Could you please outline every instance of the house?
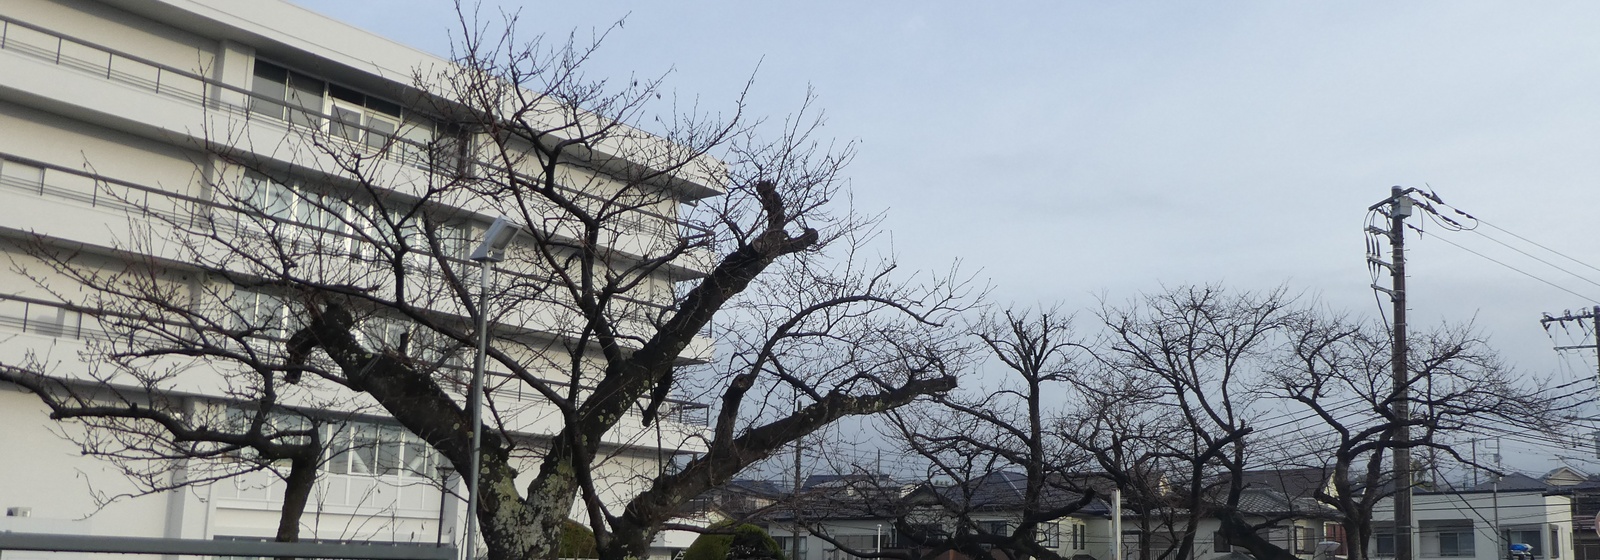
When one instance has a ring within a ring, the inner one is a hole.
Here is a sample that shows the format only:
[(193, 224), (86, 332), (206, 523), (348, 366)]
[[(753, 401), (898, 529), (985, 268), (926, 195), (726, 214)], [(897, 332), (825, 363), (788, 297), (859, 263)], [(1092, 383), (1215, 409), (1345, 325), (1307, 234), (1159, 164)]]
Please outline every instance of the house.
[[(395, 215), (387, 201), (415, 200), (433, 177), (465, 175), (475, 165), (468, 147), (486, 139), (482, 132), (456, 127), (433, 110), (452, 101), (419, 91), (413, 73), (451, 63), (278, 0), (4, 0), (0, 10), (0, 245), (0, 363), (37, 362), (71, 383), (100, 383), (87, 376), (106, 364), (81, 358), (91, 345), (114, 340), (83, 310), (87, 295), (20, 247), (27, 241), (82, 256), (83, 261), (110, 271), (148, 266), (195, 298), (195, 305), (228, 305), (234, 316), (215, 330), (268, 333), (287, 324), (285, 294), (218, 276), (187, 275), (177, 224), (239, 224), (241, 245), (268, 226), (314, 232), (348, 259), (327, 266), (370, 271), (375, 250), (401, 241), (350, 227), (346, 217)], [(217, 540), (271, 538), (284, 500), (282, 480), (268, 472), (252, 472), (174, 490), (101, 502), (97, 498), (142, 494), (115, 466), (80, 454), (36, 396), (0, 383), (0, 531)], [(301, 540), (431, 545), (458, 540), (464, 519), (460, 484), (428, 447), (375, 406), (356, 399), (325, 409), (308, 389), (289, 405), (300, 415), (339, 415), (316, 490), (302, 522)], [(700, 451), (705, 419), (675, 412), (705, 410), (696, 403), (670, 401), (667, 419), (646, 431), (635, 418), (622, 433), (607, 434), (599, 484), (614, 503), (627, 499), (676, 456)], [(662, 174), (659, 205), (627, 212), (612, 247), (619, 256), (650, 243), (676, 243), (678, 205), (721, 193), (714, 179)], [(543, 396), (495, 385), (490, 394), (514, 441), (541, 446), (557, 413)], [(237, 403), (219, 380), (226, 374), (215, 361), (196, 360), (173, 366), (187, 384), (162, 396), (197, 414), (226, 411)], [(466, 263), (464, 253), (496, 217), (481, 207), (439, 203), (426, 210), (450, 216), (448, 241), (421, 251), (436, 261), (394, 263), (409, 270), (453, 259)], [(364, 339), (457, 376), (470, 369), (458, 355), (431, 351), (430, 343), (375, 314), (362, 326)], [(368, 172), (395, 178), (360, 206), (339, 198), (355, 188), (307, 141), (358, 156)], [(529, 306), (509, 334), (557, 349), (572, 339), (561, 329), (562, 306)], [(670, 300), (673, 283), (703, 275), (703, 267), (675, 261), (638, 282), (659, 292), (629, 304), (646, 310)], [(616, 171), (650, 167), (654, 162), (611, 160), (573, 173), (575, 184), (617, 184)], [(170, 470), (148, 473), (157, 483), (178, 484), (204, 479), (193, 463), (178, 461)], [(256, 188), (260, 197), (219, 203), (218, 184)], [(440, 321), (466, 321), (461, 307), (439, 306), (424, 309)], [(709, 340), (691, 344), (691, 359), (709, 359)], [(568, 377), (554, 382), (580, 388), (584, 381)], [(264, 333), (249, 344), (280, 344)], [(631, 142), (666, 142), (640, 135)]]
[[(1539, 479), (1518, 474), (1506, 476), (1502, 484), (1484, 483), (1466, 490), (1415, 492), (1413, 496), (1415, 547), (1418, 558), (1464, 558), (1491, 560), (1508, 558), (1510, 545), (1525, 544), (1534, 560), (1574, 559), (1574, 528), (1571, 497), (1560, 493)], [(1385, 500), (1379, 503), (1374, 513), (1374, 539), (1368, 546), (1372, 558), (1394, 557), (1394, 532), (1392, 502)]]
[[(788, 551), (800, 523), (800, 560), (850, 560), (856, 557), (848, 551), (902, 550), (907, 549), (931, 550), (940, 548), (942, 540), (959, 535), (1011, 535), (1021, 521), (1025, 482), (1021, 473), (999, 470), (962, 485), (904, 484), (881, 475), (814, 476), (790, 505), (778, 504), (765, 519), (769, 533)], [(1103, 498), (1092, 499), (1073, 513), (1039, 524), (1035, 534), (1040, 544), (1067, 558), (1106, 559), (1111, 557), (1112, 528), (1109, 506)], [(1079, 503), (1085, 495), (1054, 485), (1044, 493), (1039, 504), (1047, 510)], [(901, 527), (908, 527), (916, 533), (902, 532)]]
[(1570, 497), (1572, 502), (1572, 531), (1575, 556), (1578, 560), (1600, 560), (1600, 534), (1596, 531), (1595, 520), (1600, 514), (1600, 476), (1588, 474), (1563, 465), (1538, 478), (1538, 482), (1542, 482), (1549, 491)]
[[(1315, 499), (1318, 491), (1333, 492), (1329, 469), (1303, 468), (1253, 470), (1242, 473), (1243, 486), (1238, 507), (1247, 522), (1266, 527), (1258, 533), (1269, 542), (1301, 558), (1311, 560), (1317, 553), (1316, 544), (1324, 541), (1341, 542), (1343, 535), (1337, 510)], [(1195, 545), (1196, 558), (1201, 560), (1227, 558), (1242, 553), (1243, 549), (1228, 541), (1220, 531), (1220, 524), (1214, 517), (1202, 520)]]

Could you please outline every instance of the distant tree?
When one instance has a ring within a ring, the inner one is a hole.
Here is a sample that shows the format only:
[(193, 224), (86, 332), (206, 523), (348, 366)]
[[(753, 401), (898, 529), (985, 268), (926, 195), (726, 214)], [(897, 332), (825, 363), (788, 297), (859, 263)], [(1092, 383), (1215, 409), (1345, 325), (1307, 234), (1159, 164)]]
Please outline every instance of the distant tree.
[(1284, 521), (1279, 517), (1256, 518), (1241, 508), (1246, 472), (1256, 465), (1268, 464), (1271, 434), (1258, 431), (1264, 413), (1256, 406), (1261, 397), (1256, 388), (1265, 369), (1263, 361), (1284, 344), (1286, 330), (1304, 315), (1281, 289), (1263, 293), (1231, 293), (1218, 286), (1189, 286), (1145, 296), (1123, 307), (1107, 306), (1099, 313), (1108, 337), (1097, 349), (1107, 375), (1102, 377), (1110, 386), (1147, 388), (1125, 396), (1141, 396), (1144, 401), (1130, 404), (1148, 410), (1157, 431), (1171, 435), (1160, 439), (1158, 453), (1170, 460), (1176, 503), (1185, 512), (1174, 558), (1189, 558), (1201, 517), (1216, 517), (1227, 541), (1264, 560), (1293, 560), (1296, 555), (1264, 537), (1263, 531)]
[[(1051, 397), (1066, 390), (1076, 370), (1075, 360), (1085, 350), (1073, 331), (1071, 317), (1059, 308), (1009, 309), (990, 314), (970, 326), (979, 355), (1003, 365), (1004, 375), (992, 378), (988, 384), (931, 398), (927, 403), (898, 411), (888, 416), (900, 444), (929, 466), (921, 496), (935, 507), (906, 503), (894, 518), (902, 542), (917, 544), (907, 555), (935, 555), (950, 550), (978, 558), (995, 549), (1012, 558), (1062, 559), (1055, 545), (1060, 539), (1058, 522), (1082, 509), (1097, 497), (1083, 470), (1089, 458), (1052, 428), (1063, 412)], [(983, 523), (997, 515), (1011, 518), (1006, 524)], [(943, 531), (929, 532), (927, 526), (945, 526)]]

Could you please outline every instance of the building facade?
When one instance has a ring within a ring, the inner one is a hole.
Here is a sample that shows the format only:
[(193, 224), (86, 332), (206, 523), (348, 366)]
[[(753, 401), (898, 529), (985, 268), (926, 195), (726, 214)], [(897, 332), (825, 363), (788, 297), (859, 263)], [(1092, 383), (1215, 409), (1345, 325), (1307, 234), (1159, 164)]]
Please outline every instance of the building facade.
[[(1500, 560), (1512, 558), (1512, 545), (1526, 545), (1526, 559), (1551, 560), (1574, 557), (1574, 537), (1571, 498), (1541, 489), (1497, 491), (1419, 492), (1413, 496), (1413, 530), (1417, 540), (1414, 549), (1420, 559), (1455, 559)], [(1394, 557), (1394, 541), (1392, 507), (1385, 502), (1379, 504), (1374, 514), (1374, 540), (1369, 545), (1369, 554), (1374, 558)]]
[[(139, 389), (139, 382), (96, 360), (133, 344), (107, 318), (166, 317), (125, 297), (117, 313), (74, 272), (152, 270), (151, 294), (182, 289), (187, 305), (223, 308), (214, 332), (248, 334), (234, 352), (281, 352), (296, 325), (296, 294), (256, 272), (248, 262), (255, 254), (305, 249), (317, 259), (280, 255), (286, 269), (327, 269), (322, 276), (409, 290), (407, 299), (439, 293), (444, 266), (470, 273), (465, 255), (499, 212), (477, 199), (432, 194), (476, 165), (483, 132), (454, 127), (446, 115), (453, 101), (430, 86), (427, 71), (452, 64), (278, 0), (8, 0), (0, 4), (0, 233), (8, 266), (0, 275), (0, 364), (31, 366), (88, 392)], [(206, 539), (272, 538), (284, 500), (282, 473), (269, 469), (204, 481), (221, 470), (177, 460), (147, 477), (179, 488), (159, 493), (133, 483), (117, 465), (80, 454), (89, 435), (73, 424), (55, 422), (39, 397), (0, 383), (0, 531)], [(362, 397), (332, 399), (295, 380), (279, 405), (301, 417), (331, 419), (319, 432), (326, 447), (315, 490), (301, 524), (301, 540), (433, 544), (457, 542), (464, 519), (460, 479), (428, 446)], [(549, 386), (581, 389), (586, 380), (550, 364), (591, 361), (571, 343), (572, 305), (546, 293), (522, 271), (501, 269), (496, 274), (495, 296), (515, 298), (517, 312), (498, 315), (495, 349), (557, 379)], [(662, 423), (622, 422), (607, 438), (600, 483), (609, 502), (620, 504), (681, 455), (700, 451), (694, 442), (705, 427), (696, 404), (669, 400)], [(630, 206), (605, 241), (619, 259), (647, 259), (653, 246), (676, 244), (678, 205), (722, 192), (706, 174), (662, 173), (653, 199)], [(145, 363), (172, 373), (153, 398), (223, 419), (250, 400), (226, 381), (239, 374), (207, 360), (166, 358)], [(398, 317), (374, 311), (360, 318), (362, 342), (462, 380), (471, 367), (458, 342), (430, 339)], [(558, 417), (542, 397), (490, 367), (492, 415), (514, 437), (536, 451)], [(607, 160), (559, 180), (573, 199), (615, 201), (622, 175), (653, 162), (628, 161), (618, 148)], [(674, 283), (705, 273), (704, 263), (674, 261), (636, 282), (648, 289), (631, 302), (642, 316), (670, 301)], [(466, 307), (444, 297), (415, 305), (432, 321), (451, 326), (466, 320)], [(192, 261), (221, 243), (226, 254), (205, 268)], [(376, 280), (387, 266), (418, 272), (404, 280)], [(396, 234), (385, 236), (360, 226), (394, 220)], [(220, 232), (228, 225), (233, 237), (192, 241), (195, 231)], [(698, 339), (684, 355), (706, 359), (710, 342)], [(398, 224), (423, 213), (446, 220)], [(535, 175), (503, 161), (507, 176)], [(626, 142), (663, 143), (643, 134)], [(56, 257), (78, 269), (51, 266)], [(293, 240), (274, 236), (293, 228)]]

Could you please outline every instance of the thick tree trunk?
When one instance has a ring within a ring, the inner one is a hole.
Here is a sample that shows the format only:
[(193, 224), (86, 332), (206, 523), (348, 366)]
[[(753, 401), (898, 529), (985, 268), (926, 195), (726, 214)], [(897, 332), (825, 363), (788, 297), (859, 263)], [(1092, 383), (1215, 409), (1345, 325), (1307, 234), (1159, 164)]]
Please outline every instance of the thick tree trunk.
[(317, 458), (313, 455), (296, 457), (291, 460), (289, 473), (285, 480), (286, 486), (283, 507), (275, 540), (279, 542), (299, 542), (299, 523), (307, 505), (316, 481)]

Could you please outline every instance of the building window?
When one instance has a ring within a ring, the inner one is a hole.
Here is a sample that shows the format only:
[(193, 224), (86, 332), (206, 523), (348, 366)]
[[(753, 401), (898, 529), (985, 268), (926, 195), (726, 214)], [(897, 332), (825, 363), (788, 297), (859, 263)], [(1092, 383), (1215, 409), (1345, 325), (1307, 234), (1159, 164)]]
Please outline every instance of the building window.
[(1053, 549), (1060, 546), (1060, 529), (1059, 525), (1053, 522), (1045, 522), (1036, 526), (1036, 540), (1038, 544), (1044, 547)]
[(793, 547), (797, 539), (799, 546), (799, 553), (797, 557), (803, 559), (807, 554), (807, 538), (803, 536), (799, 537), (781, 536), (774, 536), (773, 538), (778, 545), (779, 550), (786, 555), (790, 554), (794, 551)]
[(433, 449), (414, 435), (399, 427), (367, 423), (354, 423), (330, 429), (331, 434), (327, 437), (329, 458), (325, 464), (329, 473), (380, 477), (391, 476), (406, 478), (433, 478), (440, 460)]
[(879, 544), (879, 536), (875, 534), (865, 534), (863, 535), (841, 535), (834, 537), (841, 547), (827, 551), (828, 560), (852, 560), (860, 557), (850, 553), (852, 551), (863, 553), (872, 553)]
[(293, 186), (269, 178), (253, 171), (245, 173), (237, 198), (247, 209), (278, 220), (295, 223), (342, 233), (348, 230), (347, 221), (350, 216), (350, 207), (348, 203), (335, 197), (315, 192), (297, 185)]
[(1300, 526), (1293, 526), (1291, 529), (1292, 550), (1297, 554), (1308, 554), (1312, 553), (1315, 539), (1312, 528)]
[(1391, 556), (1395, 555), (1395, 535), (1392, 533), (1376, 533), (1374, 536), (1374, 554), (1382, 556)]
[(1517, 529), (1503, 531), (1505, 545), (1508, 547), (1512, 544), (1525, 544), (1529, 545), (1531, 555), (1537, 557), (1542, 556), (1544, 548), (1541, 542), (1541, 535), (1539, 529)]
[(1560, 539), (1559, 528), (1553, 525), (1549, 527), (1549, 557), (1553, 559), (1560, 558), (1560, 552), (1561, 548)]
[(1448, 557), (1475, 556), (1474, 535), (1470, 527), (1442, 527), (1437, 534), (1439, 556)]
[(1083, 523), (1073, 523), (1073, 550), (1083, 550), (1087, 548), (1087, 526)]
[(253, 112), (288, 121), (292, 124), (307, 127), (318, 127), (323, 113), (323, 96), (326, 86), (324, 82), (264, 61), (256, 60), (251, 91), (257, 95), (251, 99), (250, 108)]
[(1219, 531), (1214, 533), (1214, 544), (1213, 551), (1217, 553), (1224, 553), (1231, 552), (1232, 548), (1223, 532)]
[(249, 336), (262, 336), (278, 339), (287, 338), (287, 330), (290, 325), (289, 310), (286, 300), (278, 296), (247, 289), (236, 288), (233, 293), (231, 304), (235, 322), (234, 329), (242, 331), (250, 331)]
[(980, 521), (977, 525), (983, 534), (1002, 536), (1009, 535), (1008, 524), (1006, 521)]
[(1323, 524), (1323, 532), (1322, 541), (1337, 542), (1339, 546), (1332, 552), (1336, 556), (1344, 556), (1348, 555), (1346, 544), (1345, 529), (1342, 524), (1335, 522), (1327, 522)]
[(258, 96), (251, 99), (251, 111), (289, 121), (293, 124), (318, 129), (324, 116), (328, 117), (328, 131), (331, 135), (374, 148), (383, 148), (398, 131), (402, 108), (397, 104), (367, 95), (359, 91), (306, 76), (268, 62), (256, 60), (252, 90)]

